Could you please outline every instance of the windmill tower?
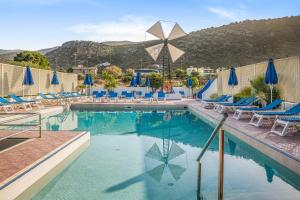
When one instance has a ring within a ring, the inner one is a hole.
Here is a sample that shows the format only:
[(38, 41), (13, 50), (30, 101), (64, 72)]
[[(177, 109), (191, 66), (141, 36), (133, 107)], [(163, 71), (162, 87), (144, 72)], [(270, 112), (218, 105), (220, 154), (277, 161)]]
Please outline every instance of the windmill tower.
[(162, 43), (149, 47), (145, 48), (145, 49), (155, 62), (158, 58), (162, 52), (163, 79), (165, 75), (165, 66), (167, 66), (168, 70), (168, 76), (170, 84), (171, 84), (171, 71), (170, 62), (175, 63), (185, 52), (181, 50), (169, 43), (172, 40), (177, 39), (186, 35), (187, 35), (179, 25), (178, 23), (175, 23), (169, 35), (169, 36), (166, 37), (163, 29), (161, 21), (158, 21), (146, 31), (148, 33), (158, 38), (162, 41)]

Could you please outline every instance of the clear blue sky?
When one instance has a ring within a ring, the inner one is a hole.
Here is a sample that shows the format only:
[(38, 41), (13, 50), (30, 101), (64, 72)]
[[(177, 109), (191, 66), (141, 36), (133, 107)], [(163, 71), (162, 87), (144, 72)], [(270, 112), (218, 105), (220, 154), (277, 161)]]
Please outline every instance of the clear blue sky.
[(186, 32), (189, 32), (212, 26), (218, 26), (232, 22), (248, 19), (276, 18), (279, 17), (300, 15), (300, 0), (151, 0), (147, 1), (137, 0), (0, 0), (0, 49), (27, 49), (34, 50), (56, 46), (70, 40), (91, 40), (95, 41), (122, 40), (142, 41), (147, 28), (159, 19), (179, 22)]

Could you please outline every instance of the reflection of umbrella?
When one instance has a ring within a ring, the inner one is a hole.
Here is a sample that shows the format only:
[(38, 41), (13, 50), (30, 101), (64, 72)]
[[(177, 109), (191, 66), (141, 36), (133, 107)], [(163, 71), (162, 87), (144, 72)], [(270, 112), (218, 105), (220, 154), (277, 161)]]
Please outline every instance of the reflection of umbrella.
[(265, 83), (269, 85), (270, 86), (271, 94), (271, 103), (273, 99), (273, 86), (278, 83), (278, 78), (275, 66), (274, 67), (273, 59), (269, 59), (269, 61), (265, 77)]
[(267, 179), (267, 180), (270, 184), (273, 180), (273, 177), (275, 173), (274, 172), (272, 168), (265, 164), (264, 168), (265, 168)]
[(181, 155), (185, 153), (185, 151), (175, 143), (172, 143), (171, 147), (169, 149), (169, 140), (167, 140), (167, 143), (163, 142), (163, 144), (167, 144), (163, 146), (163, 153), (161, 153), (160, 149), (156, 143), (150, 148), (146, 154), (146, 156), (152, 159), (157, 160), (164, 163), (160, 165), (147, 172), (149, 175), (159, 182), (161, 182), (160, 181), (165, 170), (165, 168), (169, 168), (170, 171), (172, 175), (175, 180), (179, 180), (181, 176), (184, 172), (186, 169), (178, 165), (169, 163), (169, 161), (170, 161)]
[(136, 80), (135, 81), (137, 86), (140, 86), (141, 84), (141, 74), (139, 71), (136, 76)]
[[(228, 85), (232, 87), (232, 90), (234, 86), (238, 85), (238, 80), (235, 72), (235, 68), (233, 66), (232, 68), (231, 66), (230, 71), (228, 82)], [(233, 94), (232, 97), (233, 99)]]
[(236, 143), (232, 141), (232, 140), (228, 138), (229, 150), (231, 155), (234, 155), (235, 154), (236, 144)]

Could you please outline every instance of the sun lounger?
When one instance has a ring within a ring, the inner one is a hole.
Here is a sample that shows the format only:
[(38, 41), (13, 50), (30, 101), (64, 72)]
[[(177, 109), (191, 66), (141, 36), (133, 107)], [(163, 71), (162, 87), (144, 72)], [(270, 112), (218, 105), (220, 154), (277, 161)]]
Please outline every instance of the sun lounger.
[(32, 109), (31, 105), (38, 107), (39, 109), (44, 107), (41, 101), (25, 100), (24, 99), (20, 97), (15, 95), (16, 94), (10, 94), (12, 95), (8, 95), (16, 102), (19, 103), (22, 107), (23, 108), (26, 110), (30, 110)]
[(144, 98), (146, 100), (152, 101), (153, 99), (153, 93), (151, 92), (147, 93), (145, 93)]
[(157, 95), (157, 100), (160, 101), (165, 101), (166, 100), (166, 96), (164, 92), (160, 91), (159, 91)]
[(250, 107), (254, 107), (251, 105), (259, 99), (256, 97), (252, 97), (241, 103), (231, 105), (225, 104), (220, 104), (217, 110), (217, 112), (221, 113), (228, 112), (234, 112), (236, 109), (248, 107), (248, 108)]
[(289, 116), (293, 116), (299, 114), (300, 112), (300, 103), (298, 103), (298, 104), (289, 109), (285, 111), (275, 111), (259, 112), (255, 112), (251, 119), (252, 120), (248, 123), (250, 124), (257, 127), (264, 126), (273, 125), (274, 120), (279, 117)]
[(249, 97), (246, 97), (242, 98), (236, 102), (222, 102), (214, 103), (214, 110), (217, 111), (221, 108), (218, 107), (221, 107), (222, 105), (229, 106), (241, 105), (239, 104), (243, 103), (249, 99)]
[(277, 108), (282, 102), (282, 100), (280, 99), (278, 99), (269, 104), (264, 107), (260, 108), (255, 107), (245, 108), (240, 108), (236, 110), (233, 116), (233, 118), (238, 120), (243, 119), (247, 119), (251, 118), (254, 113), (254, 111), (268, 111)]
[(15, 102), (11, 102), (6, 99), (2, 97), (0, 97), (0, 106), (4, 111), (4, 112), (8, 113), (13, 112), (15, 111), (13, 107), (13, 105), (17, 105), (19, 104)]
[(201, 102), (201, 106), (205, 108), (210, 109), (214, 108), (217, 103), (229, 103), (228, 101), (231, 97), (232, 96), (224, 95), (220, 97), (215, 99), (206, 100), (202, 100)]
[(129, 93), (126, 93), (124, 99), (125, 97), (125, 102), (126, 100), (133, 101), (134, 97), (134, 96), (133, 92)]
[(285, 136), (289, 134), (289, 133), (296, 132), (300, 131), (300, 116), (295, 116), (291, 117), (283, 117), (276, 119), (271, 129), (271, 132), (281, 136)]
[(117, 102), (118, 98), (118, 93), (112, 91), (110, 92), (109, 92), (108, 96), (109, 100), (116, 100)]

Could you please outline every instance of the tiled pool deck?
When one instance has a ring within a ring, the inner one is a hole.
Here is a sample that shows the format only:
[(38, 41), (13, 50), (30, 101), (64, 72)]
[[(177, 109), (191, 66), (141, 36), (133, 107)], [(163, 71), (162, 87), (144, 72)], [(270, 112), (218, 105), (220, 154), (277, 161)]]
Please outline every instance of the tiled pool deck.
[[(53, 151), (61, 146), (62, 146), (80, 135), (80, 132), (71, 131), (43, 131), (41, 138), (38, 138), (38, 131), (30, 131), (32, 132), (27, 132), (22, 135), (18, 135), (18, 137), (28, 137), (32, 138), (25, 141), (11, 148), (6, 149), (0, 152), (0, 186), (12, 179), (16, 176)], [(8, 134), (13, 132), (12, 131), (0, 131), (0, 138)]]

